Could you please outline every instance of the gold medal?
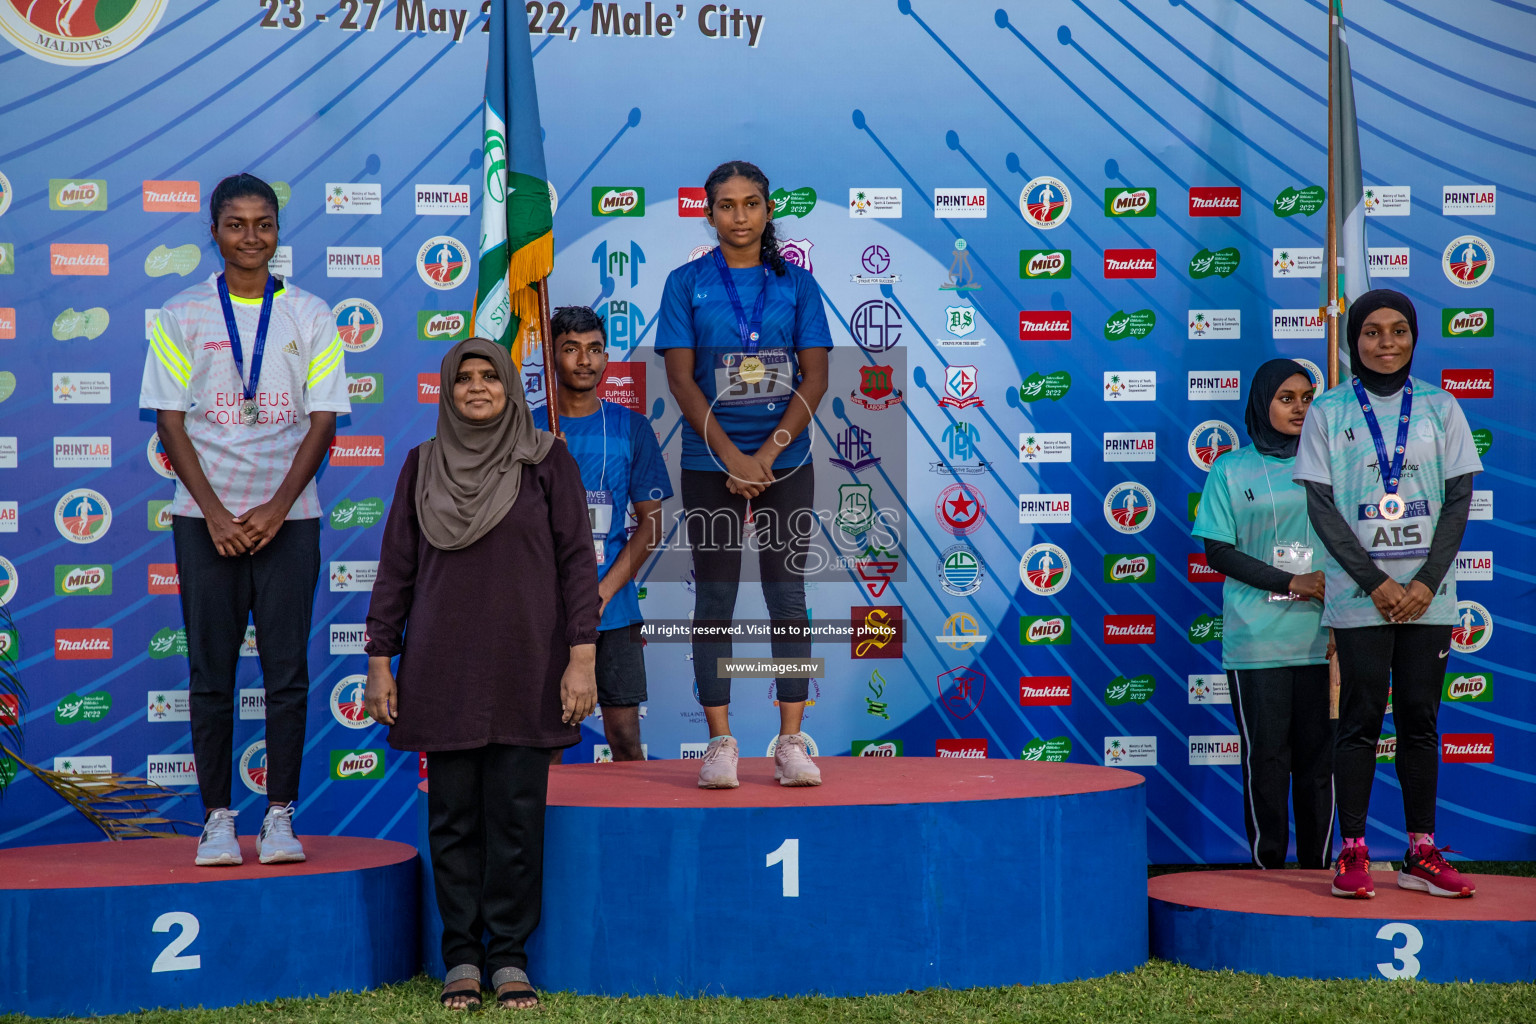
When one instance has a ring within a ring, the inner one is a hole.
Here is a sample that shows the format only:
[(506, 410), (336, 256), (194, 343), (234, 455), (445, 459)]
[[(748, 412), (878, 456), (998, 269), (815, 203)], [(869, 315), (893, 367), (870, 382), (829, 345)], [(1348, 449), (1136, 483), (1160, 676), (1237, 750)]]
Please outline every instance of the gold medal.
[(739, 379), (748, 384), (757, 384), (762, 381), (766, 373), (765, 367), (761, 359), (752, 355), (747, 355), (742, 357), (738, 372)]

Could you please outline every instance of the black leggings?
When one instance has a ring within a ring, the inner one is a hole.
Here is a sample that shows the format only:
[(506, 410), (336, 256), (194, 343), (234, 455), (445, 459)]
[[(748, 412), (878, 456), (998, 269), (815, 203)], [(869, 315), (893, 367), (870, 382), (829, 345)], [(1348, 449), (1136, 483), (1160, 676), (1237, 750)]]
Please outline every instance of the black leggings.
[[(683, 469), (681, 481), (688, 542), (692, 550), (696, 590), (695, 623), (732, 621), (741, 577), (746, 499), (728, 491), (726, 472)], [(758, 561), (766, 606), (771, 622), (803, 624), (807, 619), (803, 570), (814, 520), (814, 476), (809, 463), (773, 483), (752, 502), (759, 553)], [(730, 679), (719, 676), (716, 660), (733, 656), (731, 640), (695, 639), (691, 642), (697, 697), (703, 707), (722, 707), (730, 704)], [(786, 703), (804, 703), (809, 693), (809, 678), (777, 678), (777, 699)], [(810, 658), (810, 641), (774, 637), (770, 643), (774, 658)]]
[(1435, 810), (1440, 752), (1437, 724), (1445, 666), (1451, 643), (1451, 625), (1385, 625), (1334, 630), (1341, 673), (1340, 707), (1334, 761), (1335, 787), (1343, 838), (1363, 838), (1376, 766), (1376, 748), (1381, 733), (1390, 681), (1396, 739), (1395, 767), (1402, 792), (1406, 826), (1408, 832), (1431, 833), (1435, 830)]

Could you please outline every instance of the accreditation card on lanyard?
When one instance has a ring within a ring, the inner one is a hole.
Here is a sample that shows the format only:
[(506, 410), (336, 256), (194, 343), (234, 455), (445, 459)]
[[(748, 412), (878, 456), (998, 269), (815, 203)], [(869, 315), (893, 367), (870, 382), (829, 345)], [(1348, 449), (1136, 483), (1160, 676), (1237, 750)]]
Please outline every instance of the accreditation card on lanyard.
[(762, 334), (762, 320), (771, 277), (769, 267), (763, 265), (764, 281), (749, 322), (734, 281), (720, 248), (716, 247), (711, 254), (735, 314), (742, 351), (716, 356), (716, 406), (766, 405), (771, 410), (788, 395), (790, 381), (788, 353), (782, 349), (759, 350)]
[(248, 382), (244, 377), (243, 349), (239, 330), (224, 273), (217, 275), (217, 287), (238, 379), (241, 383), (243, 392), (239, 419), (244, 426), (256, 426), (259, 416), (259, 408), (256, 400), (264, 352), (276, 290), (276, 278), (269, 274), (266, 281), (255, 340), (253, 346), (250, 376)]
[[(1427, 554), (1428, 537), (1432, 531), (1429, 502), (1425, 500), (1406, 501), (1398, 493), (1405, 461), (1413, 399), (1413, 385), (1411, 379), (1404, 384), (1394, 449), (1389, 458), (1382, 431), (1363, 385), (1356, 377), (1351, 382), (1377, 454), (1377, 464), (1383, 484), (1383, 493), (1375, 503), (1362, 505), (1357, 510), (1356, 533), (1372, 559), (1394, 559), (1420, 557)], [(1378, 519), (1393, 525), (1385, 527)]]
[(606, 544), (611, 530), (614, 510), (614, 499), (611, 491), (587, 489), (586, 499), (597, 564), (601, 566), (606, 564)]

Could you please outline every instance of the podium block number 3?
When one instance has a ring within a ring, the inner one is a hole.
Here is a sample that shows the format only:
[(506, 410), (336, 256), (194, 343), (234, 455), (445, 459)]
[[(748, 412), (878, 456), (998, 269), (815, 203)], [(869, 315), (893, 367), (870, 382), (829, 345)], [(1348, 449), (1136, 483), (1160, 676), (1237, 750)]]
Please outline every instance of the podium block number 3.
[(153, 924), (152, 931), (156, 933), (166, 933), (179, 928), (179, 934), (168, 943), (156, 958), (151, 969), (151, 973), (161, 973), (201, 969), (201, 959), (199, 954), (181, 955), (184, 950), (193, 943), (200, 931), (200, 925), (196, 916), (188, 912), (168, 912), (160, 915)]
[(1424, 940), (1421, 931), (1412, 924), (1396, 922), (1383, 925), (1376, 934), (1376, 938), (1390, 942), (1401, 941), (1392, 948), (1394, 960), (1377, 964), (1378, 969), (1383, 976), (1389, 979), (1415, 979), (1420, 971), (1421, 965), (1415, 954), (1423, 950)]
[(771, 867), (782, 863), (782, 895), (787, 898), (799, 898), (799, 841), (795, 837), (784, 840), (777, 849), (767, 854), (765, 866)]

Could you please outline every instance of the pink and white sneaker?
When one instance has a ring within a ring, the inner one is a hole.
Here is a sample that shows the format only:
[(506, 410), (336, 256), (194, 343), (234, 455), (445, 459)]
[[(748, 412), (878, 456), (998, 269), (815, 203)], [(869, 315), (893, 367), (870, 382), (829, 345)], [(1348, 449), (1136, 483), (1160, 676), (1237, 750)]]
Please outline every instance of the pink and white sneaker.
[(809, 754), (806, 741), (802, 735), (780, 735), (775, 747), (775, 777), (782, 786), (820, 786), (822, 781), (820, 771)]
[(716, 789), (739, 788), (737, 769), (739, 757), (739, 747), (734, 737), (727, 735), (712, 738), (707, 748), (701, 766), (698, 783), (699, 788)]
[(1375, 894), (1370, 872), (1369, 850), (1362, 844), (1345, 846), (1338, 859), (1331, 889), (1333, 895), (1346, 898), (1373, 898)]
[(1403, 866), (1398, 874), (1397, 883), (1400, 888), (1427, 892), (1431, 895), (1452, 898), (1468, 898), (1475, 895), (1476, 889), (1474, 881), (1458, 872), (1443, 857), (1442, 852), (1450, 851), (1450, 847), (1436, 847), (1431, 843), (1426, 842), (1406, 852)]

